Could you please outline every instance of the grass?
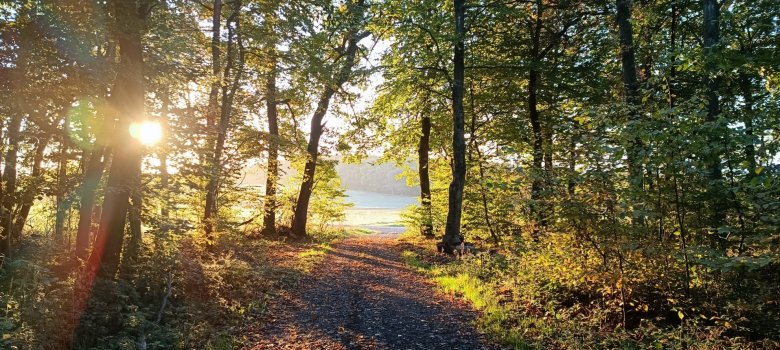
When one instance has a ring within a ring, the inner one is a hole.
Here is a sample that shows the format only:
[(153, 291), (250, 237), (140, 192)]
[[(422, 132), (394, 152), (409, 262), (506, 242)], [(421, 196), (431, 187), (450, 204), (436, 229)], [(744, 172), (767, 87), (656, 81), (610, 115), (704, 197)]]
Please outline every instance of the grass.
[(345, 215), (345, 220), (339, 224), (349, 226), (393, 226), (401, 224), (401, 215), (402, 209), (347, 209)]
[(506, 322), (510, 317), (511, 309), (508, 303), (502, 303), (496, 292), (496, 288), (467, 273), (454, 273), (457, 262), (444, 265), (425, 262), (421, 257), (420, 253), (410, 250), (404, 250), (401, 255), (405, 263), (420, 273), (427, 276), (436, 283), (443, 292), (463, 298), (470, 302), (474, 308), (479, 310), (483, 313), (477, 323), (478, 327), (483, 331), (494, 335), (504, 343), (513, 345), (517, 349), (529, 348), (516, 333), (516, 329), (506, 329)]
[(321, 243), (313, 247), (303, 251), (297, 254), (297, 261), (296, 265), (302, 272), (306, 273), (310, 273), (313, 268), (322, 261), (327, 254), (332, 251), (332, 247), (330, 243)]
[(316, 240), (320, 242), (307, 249), (300, 252), (296, 255), (296, 262), (294, 266), (304, 273), (310, 273), (312, 269), (324, 259), (327, 254), (333, 251), (332, 245), (340, 240), (352, 236), (373, 234), (376, 232), (369, 229), (356, 227), (358, 228), (338, 228), (330, 229), (325, 232), (316, 234)]

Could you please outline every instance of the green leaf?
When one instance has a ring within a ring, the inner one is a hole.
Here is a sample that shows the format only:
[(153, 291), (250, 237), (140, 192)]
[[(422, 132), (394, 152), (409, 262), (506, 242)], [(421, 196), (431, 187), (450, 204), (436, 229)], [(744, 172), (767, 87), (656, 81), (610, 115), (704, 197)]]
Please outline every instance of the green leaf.
[(759, 166), (755, 168), (755, 172), (758, 176), (759, 175), (763, 172), (764, 168), (763, 166)]
[(684, 319), (685, 316), (683, 312), (678, 310), (677, 314), (678, 316), (681, 320)]
[(676, 236), (678, 236), (682, 233), (681, 232), (679, 229), (675, 231), (672, 233)]

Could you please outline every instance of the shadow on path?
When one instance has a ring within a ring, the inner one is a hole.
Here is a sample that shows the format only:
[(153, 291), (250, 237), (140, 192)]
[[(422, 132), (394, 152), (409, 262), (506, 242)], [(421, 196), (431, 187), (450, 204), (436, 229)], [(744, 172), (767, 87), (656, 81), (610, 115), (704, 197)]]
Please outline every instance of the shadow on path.
[(495, 347), (484, 345), (483, 338), (474, 328), (473, 321), (478, 315), (464, 302), (436, 292), (435, 287), (422, 277), (405, 266), (395, 245), (395, 235), (386, 233), (350, 238), (338, 244), (312, 272), (312, 276), (301, 284), (301, 290), (277, 301), (270, 309), (268, 323), (259, 331), (250, 348), (257, 349), (486, 349)]

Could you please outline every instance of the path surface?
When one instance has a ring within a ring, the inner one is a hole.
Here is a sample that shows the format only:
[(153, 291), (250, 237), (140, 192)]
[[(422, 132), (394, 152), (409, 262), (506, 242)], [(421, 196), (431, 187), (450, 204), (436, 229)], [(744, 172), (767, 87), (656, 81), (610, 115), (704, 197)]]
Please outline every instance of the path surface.
[(464, 302), (436, 292), (434, 286), (404, 264), (396, 247), (395, 234), (384, 233), (346, 239), (337, 245), (312, 272), (311, 279), (301, 283), (303, 289), (282, 299), (270, 308), (268, 324), (258, 333), (261, 339), (253, 339), (255, 349), (485, 349), (494, 347), (485, 345), (481, 336), (472, 325), (477, 314)]

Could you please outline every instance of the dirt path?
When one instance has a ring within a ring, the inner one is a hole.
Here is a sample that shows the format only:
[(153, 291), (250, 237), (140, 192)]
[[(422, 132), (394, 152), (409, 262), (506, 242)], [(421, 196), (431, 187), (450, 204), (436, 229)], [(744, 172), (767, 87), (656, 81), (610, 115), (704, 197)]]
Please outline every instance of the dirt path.
[(283, 298), (270, 307), (268, 324), (258, 332), (260, 339), (253, 339), (253, 349), (488, 349), (481, 337), (471, 323), (478, 315), (464, 302), (436, 292), (434, 286), (404, 265), (392, 234), (377, 234), (346, 239), (337, 245), (312, 272), (311, 279), (303, 282), (301, 290)]

